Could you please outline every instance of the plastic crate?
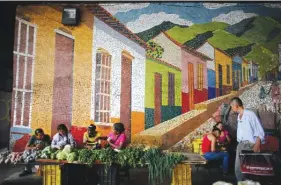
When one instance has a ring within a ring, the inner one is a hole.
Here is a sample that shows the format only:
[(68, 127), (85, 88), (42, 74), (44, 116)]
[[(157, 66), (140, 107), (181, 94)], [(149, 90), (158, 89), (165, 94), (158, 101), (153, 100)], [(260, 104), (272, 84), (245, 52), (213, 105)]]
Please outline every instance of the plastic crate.
[(198, 154), (202, 155), (202, 150), (201, 149), (202, 143), (202, 139), (195, 139), (192, 143), (193, 147), (193, 151), (194, 153), (198, 153)]
[(173, 170), (172, 178), (172, 182), (171, 185), (192, 185), (191, 170), (191, 168), (189, 164), (177, 164)]
[(61, 185), (61, 169), (60, 165), (41, 165), (42, 172), (43, 178), (43, 185)]

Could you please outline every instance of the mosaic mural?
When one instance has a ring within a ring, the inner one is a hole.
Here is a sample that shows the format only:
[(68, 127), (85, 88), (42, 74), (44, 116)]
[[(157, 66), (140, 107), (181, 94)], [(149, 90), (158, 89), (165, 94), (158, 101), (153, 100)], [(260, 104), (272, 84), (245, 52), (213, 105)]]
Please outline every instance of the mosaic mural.
[(104, 136), (110, 132), (112, 123), (120, 121), (126, 125), (126, 132), (129, 138), (138, 133), (194, 109), (196, 104), (228, 94), (256, 81), (261, 77), (271, 74), (276, 76), (280, 65), (279, 61), (278, 52), (281, 36), (281, 8), (279, 3), (116, 3), (112, 4), (70, 5), (78, 8), (81, 15), (80, 23), (76, 26), (67, 26), (62, 24), (62, 16), (63, 6), (58, 4), (48, 5), (38, 5), (18, 6), (16, 14), (14, 52), (14, 76), (11, 118), (11, 144), (15, 151), (21, 151), (33, 130), (39, 127), (43, 128), (47, 134), (53, 135), (56, 131), (56, 126), (61, 123), (65, 123), (71, 131), (78, 143), (82, 143), (82, 135), (88, 124), (95, 123)]

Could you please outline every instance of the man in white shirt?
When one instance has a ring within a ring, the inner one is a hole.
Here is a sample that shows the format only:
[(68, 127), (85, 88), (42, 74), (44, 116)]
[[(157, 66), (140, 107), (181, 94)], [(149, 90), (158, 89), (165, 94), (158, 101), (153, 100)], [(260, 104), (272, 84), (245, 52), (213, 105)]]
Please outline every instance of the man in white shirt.
[(243, 104), (241, 99), (237, 97), (235, 97), (231, 99), (230, 104), (232, 108), (233, 111), (238, 113), (237, 139), (238, 143), (236, 152), (235, 169), (235, 174), (238, 182), (244, 180), (244, 177), (241, 171), (240, 166), (240, 161), (239, 154), (240, 154), (242, 150), (252, 150), (255, 152), (260, 152), (261, 143), (264, 143), (264, 138), (265, 134), (262, 126), (261, 123), (255, 113), (249, 110), (244, 109)]

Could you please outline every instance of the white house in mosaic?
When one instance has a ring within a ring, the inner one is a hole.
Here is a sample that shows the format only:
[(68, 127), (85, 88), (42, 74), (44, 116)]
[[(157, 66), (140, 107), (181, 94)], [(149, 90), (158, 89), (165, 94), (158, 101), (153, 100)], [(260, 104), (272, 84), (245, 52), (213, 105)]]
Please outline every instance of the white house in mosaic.
[(128, 134), (130, 137), (132, 124), (138, 124), (138, 120), (135, 118), (133, 113), (138, 114), (144, 114), (145, 108), (144, 106), (145, 102), (145, 76), (146, 44), (134, 34), (103, 9), (97, 5), (98, 10), (94, 8), (93, 12), (94, 16), (93, 33), (93, 55), (92, 78), (91, 115), (91, 120), (94, 120), (96, 125), (101, 125), (110, 126), (113, 122), (120, 121), (125, 125)]
[(212, 60), (207, 60), (207, 67), (208, 85), (208, 99), (211, 99), (216, 97), (216, 81), (215, 64), (215, 50), (213, 46), (208, 42), (206, 42), (197, 49), (196, 50), (201, 53), (209, 57)]

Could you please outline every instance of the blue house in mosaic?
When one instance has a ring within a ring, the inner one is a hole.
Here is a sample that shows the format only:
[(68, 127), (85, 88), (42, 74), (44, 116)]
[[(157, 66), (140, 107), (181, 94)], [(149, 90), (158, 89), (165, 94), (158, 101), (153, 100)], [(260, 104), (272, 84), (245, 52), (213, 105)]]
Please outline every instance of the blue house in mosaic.
[(240, 88), (243, 81), (242, 80), (242, 63), (243, 61), (241, 57), (237, 55), (232, 58), (232, 67), (233, 75), (232, 73), (233, 83), (233, 90), (236, 91)]

